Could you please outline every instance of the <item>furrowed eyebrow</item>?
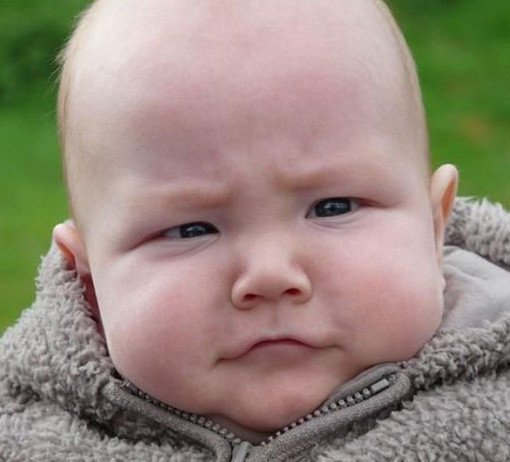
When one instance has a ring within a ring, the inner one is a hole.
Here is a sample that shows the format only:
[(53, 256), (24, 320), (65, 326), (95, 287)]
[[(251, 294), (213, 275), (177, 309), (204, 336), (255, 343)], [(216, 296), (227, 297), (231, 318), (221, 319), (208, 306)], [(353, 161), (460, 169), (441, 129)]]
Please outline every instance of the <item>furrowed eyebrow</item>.
[(189, 187), (182, 183), (169, 185), (160, 185), (156, 187), (146, 188), (141, 195), (139, 190), (130, 195), (127, 199), (118, 204), (117, 211), (122, 228), (119, 234), (126, 233), (129, 228), (129, 236), (138, 236), (145, 233), (148, 225), (162, 219), (166, 219), (175, 212), (179, 214), (181, 211), (213, 209), (228, 205), (232, 201), (234, 196), (233, 192), (224, 185), (211, 186), (191, 183)]
[(187, 207), (208, 208), (212, 208), (222, 206), (232, 201), (233, 193), (227, 187), (222, 185), (215, 186), (201, 185), (191, 185), (187, 186), (183, 185), (162, 188), (157, 202), (166, 205), (170, 205), (176, 207), (183, 204)]
[(310, 189), (319, 186), (324, 183), (324, 180), (332, 176), (331, 170), (323, 168), (315, 170), (302, 172), (291, 176), (286, 174), (277, 174), (277, 181), (284, 189), (292, 191), (299, 190)]
[[(308, 170), (304, 169), (298, 173), (289, 174), (282, 172), (275, 172), (275, 178), (279, 185), (286, 190), (293, 191), (312, 189), (333, 181), (347, 181), (354, 175), (369, 175), (378, 178), (384, 177), (384, 173), (375, 165), (368, 163), (362, 165), (357, 163), (354, 165), (343, 165), (339, 170), (337, 165), (328, 165), (313, 169)], [(339, 178), (338, 170), (342, 172), (340, 175), (346, 178)]]

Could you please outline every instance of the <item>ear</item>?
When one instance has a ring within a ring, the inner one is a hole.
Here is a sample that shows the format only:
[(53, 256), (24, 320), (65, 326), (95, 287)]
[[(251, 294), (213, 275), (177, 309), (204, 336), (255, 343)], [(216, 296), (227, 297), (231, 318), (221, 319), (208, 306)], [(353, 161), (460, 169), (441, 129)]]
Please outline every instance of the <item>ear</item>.
[(53, 239), (62, 254), (65, 258), (70, 268), (75, 269), (81, 277), (90, 275), (90, 270), (87, 256), (84, 244), (78, 231), (72, 219), (58, 225), (57, 224), (53, 230)]
[(436, 252), (438, 263), (442, 265), (444, 236), (446, 224), (452, 210), (457, 191), (458, 181), (458, 172), (455, 166), (447, 164), (438, 168), (433, 175), (431, 181), (431, 190), (430, 192), (435, 236)]
[(85, 246), (77, 228), (71, 219), (66, 222), (56, 225), (53, 231), (53, 239), (62, 254), (65, 258), (70, 268), (75, 269), (79, 276), (85, 287), (85, 298), (91, 309), (93, 318), (96, 322), (98, 326), (99, 331), (103, 336), (103, 331), (100, 318), (100, 314), (91, 273), (87, 254)]

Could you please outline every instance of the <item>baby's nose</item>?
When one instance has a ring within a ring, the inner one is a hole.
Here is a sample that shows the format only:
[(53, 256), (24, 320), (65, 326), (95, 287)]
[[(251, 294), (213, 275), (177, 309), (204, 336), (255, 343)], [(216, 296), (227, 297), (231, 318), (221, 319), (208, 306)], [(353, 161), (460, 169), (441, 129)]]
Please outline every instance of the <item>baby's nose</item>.
[(302, 304), (307, 302), (310, 298), (312, 293), (311, 283), (306, 273), (298, 266), (292, 265), (280, 255), (278, 259), (275, 255), (265, 258), (259, 255), (236, 280), (232, 288), (231, 300), (235, 307), (242, 309), (251, 309), (261, 304), (276, 303)]

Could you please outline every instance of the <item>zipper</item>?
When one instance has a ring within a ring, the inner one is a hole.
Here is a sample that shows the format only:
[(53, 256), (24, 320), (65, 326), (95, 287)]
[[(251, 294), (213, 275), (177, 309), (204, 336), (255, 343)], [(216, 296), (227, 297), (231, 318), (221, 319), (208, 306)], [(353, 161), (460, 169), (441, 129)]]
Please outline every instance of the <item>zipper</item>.
[(360, 391), (348, 396), (347, 397), (323, 406), (301, 418), (293, 422), (281, 430), (268, 437), (268, 438), (260, 443), (261, 447), (270, 443), (275, 439), (293, 429), (311, 420), (331, 413), (351, 406), (366, 400), (383, 391), (390, 387), (394, 382), (396, 378), (396, 374), (392, 374), (381, 379), (369, 386), (364, 388)]
[[(250, 442), (244, 441), (228, 429), (203, 416), (196, 414), (180, 410), (158, 400), (140, 390), (129, 381), (123, 380), (122, 385), (126, 388), (133, 394), (187, 421), (201, 426), (217, 434), (229, 442), (233, 450), (232, 455), (231, 462), (243, 462), (246, 460), (254, 446)], [(360, 391), (346, 397), (330, 403), (319, 408), (271, 435), (259, 444), (265, 446), (284, 434), (301, 425), (311, 420), (340, 410), (354, 405), (369, 399), (387, 389), (395, 382), (397, 374), (393, 373), (364, 388)]]
[(165, 410), (187, 421), (201, 426), (217, 434), (229, 442), (233, 448), (242, 443), (244, 441), (228, 429), (220, 425), (205, 417), (198, 414), (191, 413), (177, 409), (152, 397), (139, 389), (129, 381), (124, 379), (122, 385), (126, 388), (133, 394), (144, 400)]

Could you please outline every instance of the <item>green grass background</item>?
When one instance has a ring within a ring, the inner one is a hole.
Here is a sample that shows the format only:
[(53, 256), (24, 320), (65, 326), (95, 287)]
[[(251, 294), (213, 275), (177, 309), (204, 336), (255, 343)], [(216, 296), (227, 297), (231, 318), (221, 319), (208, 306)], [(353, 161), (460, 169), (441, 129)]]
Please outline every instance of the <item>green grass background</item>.
[[(60, 168), (55, 119), (56, 68), (54, 58), (67, 37), (74, 17), (88, 2), (84, 0), (0, 0), (0, 317), (0, 332), (17, 318), (21, 310), (32, 302), (34, 291), (34, 278), (40, 258), (48, 248), (53, 225), (67, 217), (66, 202)], [(510, 0), (388, 0), (408, 39), (418, 64), (429, 121), (434, 166), (447, 162), (456, 163), (461, 173), (460, 194), (465, 195), (484, 196), (510, 207), (510, 187), (508, 183), (510, 168)]]

